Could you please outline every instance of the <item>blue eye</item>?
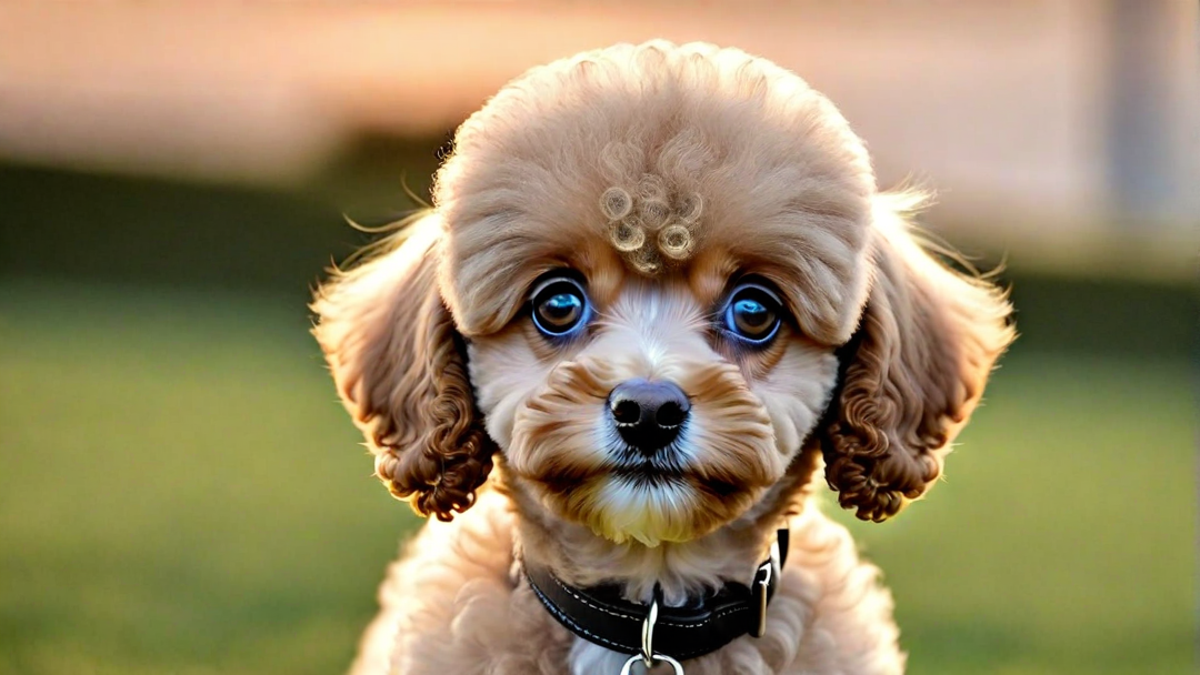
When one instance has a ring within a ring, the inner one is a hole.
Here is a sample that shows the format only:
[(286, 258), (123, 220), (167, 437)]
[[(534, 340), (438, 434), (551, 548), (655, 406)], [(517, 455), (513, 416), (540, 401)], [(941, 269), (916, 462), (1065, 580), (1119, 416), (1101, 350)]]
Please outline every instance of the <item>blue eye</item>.
[(581, 285), (576, 281), (568, 277), (552, 277), (539, 284), (532, 295), (532, 316), (534, 324), (541, 333), (549, 337), (560, 337), (571, 333), (584, 326), (590, 313), (587, 297)]
[(774, 337), (781, 323), (782, 308), (781, 303), (774, 293), (761, 286), (753, 284), (743, 284), (735, 289), (730, 296), (722, 317), (725, 330), (740, 340), (755, 345), (764, 345)]

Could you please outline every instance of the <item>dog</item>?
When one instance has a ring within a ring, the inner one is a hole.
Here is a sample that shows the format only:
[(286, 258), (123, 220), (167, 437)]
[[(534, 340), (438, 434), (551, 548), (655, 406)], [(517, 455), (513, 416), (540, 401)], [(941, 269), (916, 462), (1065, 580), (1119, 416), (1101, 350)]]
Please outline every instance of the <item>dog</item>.
[(940, 476), (950, 444), (977, 404), (994, 363), (1014, 337), (1006, 293), (977, 275), (958, 272), (931, 255), (908, 223), (921, 195), (878, 191), (868, 151), (833, 104), (786, 69), (734, 49), (658, 42), (604, 48), (533, 69), (510, 83), (460, 127), (435, 181), (432, 206), (349, 271), (339, 271), (315, 293), (315, 332), (343, 401), (374, 456), (376, 474), (395, 495), (431, 519), (393, 564), (380, 591), (381, 610), (363, 637), (353, 674), (627, 672), (868, 674), (904, 672), (891, 598), (844, 528), (822, 515), (814, 499), (821, 476), (844, 506), (866, 521), (884, 521), (924, 494)]

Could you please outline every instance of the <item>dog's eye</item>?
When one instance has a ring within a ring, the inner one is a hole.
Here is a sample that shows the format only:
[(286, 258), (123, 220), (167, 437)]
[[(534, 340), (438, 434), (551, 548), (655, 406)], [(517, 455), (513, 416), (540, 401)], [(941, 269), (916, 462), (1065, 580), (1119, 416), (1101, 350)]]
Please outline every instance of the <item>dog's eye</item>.
[(554, 277), (545, 280), (535, 288), (532, 298), (532, 315), (535, 326), (546, 336), (559, 337), (571, 333), (584, 325), (590, 311), (586, 295), (581, 285), (576, 281), (568, 277)]
[(737, 287), (730, 296), (722, 317), (725, 330), (742, 341), (755, 345), (764, 345), (774, 337), (781, 323), (782, 308), (781, 303), (776, 295), (761, 285), (748, 283)]

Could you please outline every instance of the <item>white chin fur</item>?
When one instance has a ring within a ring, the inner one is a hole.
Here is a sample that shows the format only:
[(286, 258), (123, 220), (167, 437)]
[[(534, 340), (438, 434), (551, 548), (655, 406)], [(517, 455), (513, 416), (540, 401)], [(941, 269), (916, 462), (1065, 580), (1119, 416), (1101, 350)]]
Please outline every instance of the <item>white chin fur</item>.
[(595, 517), (591, 519), (592, 529), (599, 535), (619, 544), (633, 539), (648, 547), (655, 547), (664, 542), (682, 542), (694, 538), (693, 521), (697, 506), (695, 492), (684, 483), (673, 481), (651, 483), (634, 481), (624, 478), (614, 477), (608, 479), (595, 495), (593, 505)]

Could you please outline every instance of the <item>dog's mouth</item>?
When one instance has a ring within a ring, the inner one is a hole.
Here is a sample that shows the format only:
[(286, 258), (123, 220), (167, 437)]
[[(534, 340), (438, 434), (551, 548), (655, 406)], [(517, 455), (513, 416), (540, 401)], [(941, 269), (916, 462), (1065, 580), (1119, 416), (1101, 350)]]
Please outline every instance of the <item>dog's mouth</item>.
[(686, 472), (687, 453), (675, 442), (649, 455), (629, 445), (621, 444), (608, 450), (614, 473), (619, 475), (655, 477), (682, 477)]
[(597, 480), (616, 480), (641, 487), (680, 487), (696, 482), (695, 470), (685, 466), (684, 456), (677, 453), (661, 453), (653, 457), (646, 457), (634, 449), (630, 448), (613, 454), (603, 466), (582, 470), (578, 467), (560, 467), (561, 471), (523, 476), (554, 490), (571, 491), (586, 483)]
[(666, 492), (683, 490), (723, 500), (747, 491), (746, 486), (740, 483), (723, 479), (688, 463), (686, 453), (674, 449), (647, 457), (633, 448), (621, 451), (606, 467), (583, 472), (568, 471), (561, 474), (543, 474), (535, 476), (524, 476), (551, 490), (563, 493), (570, 493), (595, 481), (615, 481), (626, 486), (642, 489), (660, 490)]
[(622, 480), (640, 485), (655, 486), (686, 483), (686, 479), (684, 471), (678, 468), (663, 468), (647, 463), (615, 469), (611, 474)]
[(685, 448), (678, 452), (659, 452), (649, 456), (634, 451), (610, 454), (602, 466), (558, 465), (554, 470), (521, 476), (540, 487), (540, 493), (555, 512), (569, 520), (589, 526), (596, 534), (618, 543), (636, 540), (647, 546), (656, 546), (665, 541), (688, 541), (704, 534), (737, 516), (752, 500), (755, 490), (733, 477), (727, 477), (700, 464)]
[(620, 480), (636, 487), (669, 489), (670, 488), (688, 488), (721, 499), (725, 499), (745, 491), (745, 487), (726, 481), (717, 480), (710, 477), (700, 477), (696, 472), (672, 469), (664, 470), (648, 464), (634, 467), (617, 469), (609, 474)]

